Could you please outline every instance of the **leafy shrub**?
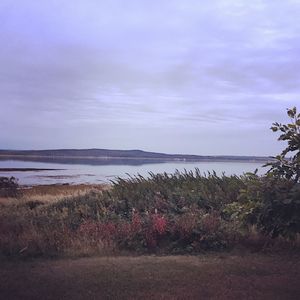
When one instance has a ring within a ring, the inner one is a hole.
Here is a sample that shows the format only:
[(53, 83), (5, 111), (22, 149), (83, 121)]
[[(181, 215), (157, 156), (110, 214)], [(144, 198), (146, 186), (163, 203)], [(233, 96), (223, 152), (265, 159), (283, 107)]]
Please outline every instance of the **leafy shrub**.
[[(290, 123), (286, 124), (277, 123), (273, 123), (271, 129), (274, 133), (278, 131), (282, 133), (281, 134), (278, 139), (280, 141), (286, 141), (288, 144), (286, 148), (280, 154), (275, 157), (276, 160), (265, 165), (267, 166), (271, 166), (271, 169), (269, 171), (273, 176), (282, 177), (288, 179), (292, 179), (295, 183), (299, 182), (300, 176), (300, 113), (297, 114), (297, 110), (295, 106), (291, 109), (287, 109), (287, 114), (291, 121)], [(289, 158), (286, 158), (287, 153), (293, 156)]]
[(232, 220), (237, 220), (240, 224), (245, 226), (252, 225), (256, 225), (259, 230), (268, 235), (274, 238), (280, 235), (285, 237), (294, 238), (300, 231), (300, 184), (294, 184), (294, 182), (290, 180), (271, 176), (264, 176), (260, 177), (253, 174), (245, 180), (245, 187), (241, 189), (238, 201), (232, 203), (227, 205), (223, 212), (229, 214)]
[(0, 196), (5, 197), (18, 197), (20, 194), (19, 186), (16, 178), (14, 177), (0, 177)]
[(204, 214), (202, 210), (197, 212), (180, 215), (174, 220), (171, 232), (171, 235), (173, 243), (172, 252), (197, 252), (205, 250), (218, 250), (226, 248), (230, 244), (229, 233), (224, 225), (225, 222), (221, 218), (219, 214), (214, 212)]
[[(230, 214), (232, 219), (236, 219), (243, 225), (255, 224), (259, 230), (272, 237), (285, 236), (283, 237), (295, 238), (300, 231), (300, 185), (299, 181), (300, 177), (300, 115), (297, 111), (296, 107), (287, 110), (287, 114), (291, 121), (289, 124), (273, 123), (271, 130), (274, 132), (282, 132), (278, 139), (280, 141), (286, 141), (288, 145), (280, 154), (276, 156), (274, 161), (270, 162), (265, 165), (271, 167), (266, 176), (259, 177), (254, 174), (249, 174), (248, 178), (244, 181), (245, 187), (241, 189), (238, 201), (228, 204), (224, 211)], [(287, 158), (288, 154), (293, 156)]]

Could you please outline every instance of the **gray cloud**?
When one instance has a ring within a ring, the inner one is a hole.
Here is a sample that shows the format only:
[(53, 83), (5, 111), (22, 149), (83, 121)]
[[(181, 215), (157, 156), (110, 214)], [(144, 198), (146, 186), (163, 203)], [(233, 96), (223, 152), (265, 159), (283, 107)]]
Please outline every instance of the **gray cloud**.
[(300, 94), (299, 58), (300, 42), (300, 1), (240, 1), (236, 0), (202, 1), (83, 1), (28, 1), (17, 2), (2, 0), (0, 4), (0, 106), (1, 148), (40, 148), (71, 147), (140, 148), (148, 150), (205, 154), (255, 154), (272, 155), (279, 151), (280, 146), (268, 128), (272, 122), (284, 120), (284, 108), (296, 105)]

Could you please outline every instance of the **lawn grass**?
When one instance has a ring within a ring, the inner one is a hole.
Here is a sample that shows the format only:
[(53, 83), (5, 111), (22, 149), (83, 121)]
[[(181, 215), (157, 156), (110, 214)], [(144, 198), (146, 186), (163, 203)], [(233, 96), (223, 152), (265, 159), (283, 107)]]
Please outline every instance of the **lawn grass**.
[(220, 254), (210, 254), (194, 256), (132, 256), (79, 258), (75, 259), (45, 260), (13, 261), (1, 263), (0, 272), (0, 294), (2, 299), (158, 299), (296, 299), (300, 298), (300, 261), (299, 256), (255, 254), (248, 253), (244, 255), (229, 253)]

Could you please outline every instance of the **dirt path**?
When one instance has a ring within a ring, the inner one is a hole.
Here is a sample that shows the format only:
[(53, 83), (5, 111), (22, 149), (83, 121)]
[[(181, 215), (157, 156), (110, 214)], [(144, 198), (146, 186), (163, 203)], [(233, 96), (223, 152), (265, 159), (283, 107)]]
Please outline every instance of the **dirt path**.
[(72, 259), (17, 262), (1, 262), (0, 273), (0, 299), (7, 299), (159, 299), (285, 299), (300, 299), (300, 262), (299, 257), (253, 255), (237, 256), (225, 254), (227, 255), (179, 256), (158, 257), (154, 256), (128, 257), (100, 257)]

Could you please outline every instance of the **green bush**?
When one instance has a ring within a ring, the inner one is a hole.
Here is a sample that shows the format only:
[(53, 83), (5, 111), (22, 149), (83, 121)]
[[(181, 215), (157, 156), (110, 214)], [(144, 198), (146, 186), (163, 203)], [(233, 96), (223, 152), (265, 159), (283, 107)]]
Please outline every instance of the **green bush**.
[(16, 178), (14, 177), (0, 177), (0, 197), (16, 197), (20, 196), (20, 192), (18, 183)]
[(300, 184), (296, 184), (291, 180), (269, 176), (264, 176), (260, 177), (253, 174), (253, 175), (245, 178), (245, 187), (240, 190), (240, 194), (237, 201), (227, 205), (223, 212), (231, 217), (232, 221), (235, 220), (245, 226), (252, 225), (256, 225), (259, 230), (273, 238), (279, 236), (279, 235), (291, 238), (295, 238), (300, 231)]
[[(281, 133), (278, 140), (287, 142), (287, 146), (280, 154), (275, 157), (275, 161), (266, 164), (266, 166), (271, 166), (269, 173), (277, 177), (289, 179), (294, 181), (294, 183), (298, 183), (300, 179), (300, 113), (297, 114), (297, 110), (295, 106), (291, 109), (287, 109), (287, 114), (290, 119), (290, 123), (286, 124), (282, 124), (277, 122), (272, 124), (274, 125), (270, 128), (274, 132), (279, 132)], [(290, 157), (286, 157), (289, 153)]]

